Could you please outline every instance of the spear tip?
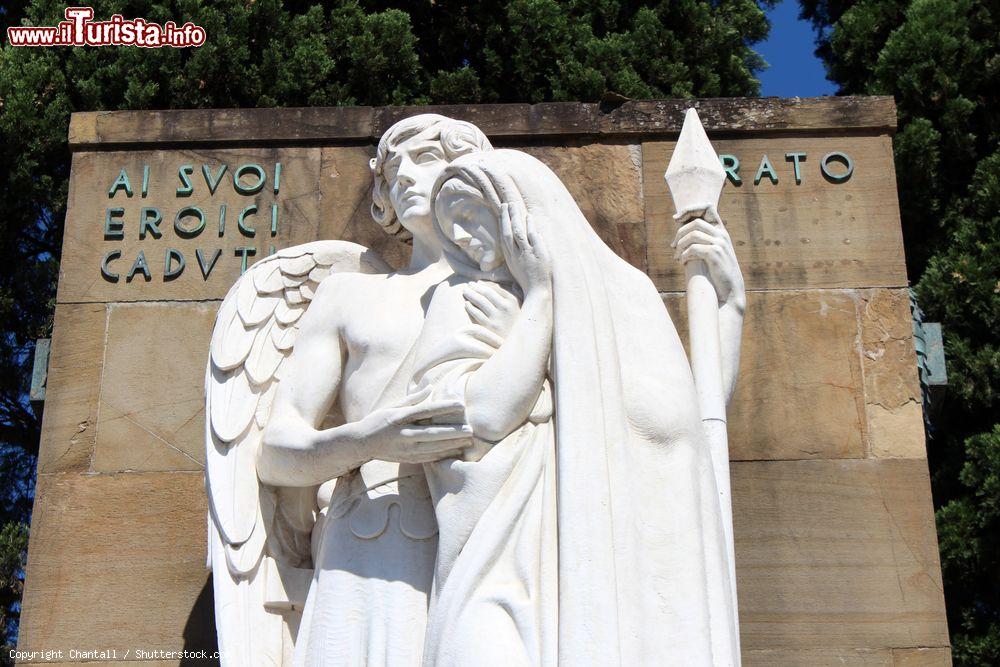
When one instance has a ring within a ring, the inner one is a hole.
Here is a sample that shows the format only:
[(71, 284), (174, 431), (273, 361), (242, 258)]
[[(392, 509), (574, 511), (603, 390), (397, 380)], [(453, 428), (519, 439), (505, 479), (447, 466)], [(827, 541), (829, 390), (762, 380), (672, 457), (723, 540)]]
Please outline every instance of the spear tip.
[(692, 206), (710, 203), (717, 205), (726, 176), (717, 154), (708, 138), (695, 108), (691, 107), (686, 111), (682, 129), (664, 176), (673, 197), (677, 210)]

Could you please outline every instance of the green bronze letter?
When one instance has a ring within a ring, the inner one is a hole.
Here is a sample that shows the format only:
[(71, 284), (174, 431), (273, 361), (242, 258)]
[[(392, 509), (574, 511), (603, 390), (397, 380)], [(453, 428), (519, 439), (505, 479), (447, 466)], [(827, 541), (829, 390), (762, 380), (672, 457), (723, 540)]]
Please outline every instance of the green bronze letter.
[(719, 157), (728, 179), (735, 185), (741, 185), (741, 178), (738, 173), (740, 166), (739, 160), (735, 155), (727, 154), (722, 154)]
[(140, 226), (139, 239), (146, 239), (147, 230), (154, 238), (158, 239), (163, 235), (158, 226), (162, 220), (162, 216), (159, 210), (154, 207), (145, 207), (141, 210), (140, 217)]
[[(169, 248), (165, 251), (164, 262), (164, 271), (163, 278), (165, 282), (173, 280), (181, 275), (186, 265), (185, 259), (182, 253), (178, 250), (174, 248)], [(174, 267), (174, 261), (178, 262)]]
[(119, 175), (111, 187), (108, 192), (108, 197), (113, 198), (119, 189), (123, 189), (128, 197), (132, 197), (133, 194), (127, 173), (124, 167), (121, 170)]
[[(233, 179), (234, 187), (240, 194), (247, 195), (256, 194), (262, 190), (266, 182), (266, 175), (264, 169), (260, 165), (254, 164), (244, 164), (239, 167), (234, 174)], [(256, 173), (257, 182), (250, 186), (245, 186), (241, 184), (240, 179), (243, 175), (250, 172)]]
[(192, 195), (193, 189), (190, 179), (188, 178), (194, 171), (193, 165), (182, 165), (178, 171), (178, 175), (183, 185), (176, 190), (176, 197), (186, 197)]
[(778, 184), (778, 177), (767, 155), (764, 154), (754, 178), (754, 185), (758, 185), (762, 177), (766, 174), (773, 184)]
[(105, 240), (120, 240), (124, 238), (124, 222), (119, 218), (123, 217), (125, 212), (123, 208), (116, 207), (106, 209), (106, 213), (104, 229), (104, 236)]
[(793, 163), (793, 167), (794, 177), (796, 184), (801, 184), (800, 161), (804, 161), (808, 155), (804, 152), (789, 152), (785, 154), (786, 160), (791, 160)]

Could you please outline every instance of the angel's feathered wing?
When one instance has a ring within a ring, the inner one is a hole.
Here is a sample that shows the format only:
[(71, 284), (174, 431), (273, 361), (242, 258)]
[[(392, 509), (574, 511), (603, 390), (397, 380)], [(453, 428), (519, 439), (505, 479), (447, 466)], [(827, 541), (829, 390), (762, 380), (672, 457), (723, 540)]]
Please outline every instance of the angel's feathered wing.
[(320, 241), (285, 249), (254, 264), (233, 286), (222, 303), (215, 323), (206, 377), (206, 488), (209, 504), (208, 562), (213, 574), (217, 630), (222, 664), (236, 666), (289, 664), (305, 595), (312, 575), (311, 535), (316, 515), (316, 488), (271, 487), (260, 482), (254, 465), (280, 376), (282, 362), (292, 353), (301, 319), (322, 280), (334, 272), (384, 273), (392, 269), (379, 257), (360, 245), (343, 241)]

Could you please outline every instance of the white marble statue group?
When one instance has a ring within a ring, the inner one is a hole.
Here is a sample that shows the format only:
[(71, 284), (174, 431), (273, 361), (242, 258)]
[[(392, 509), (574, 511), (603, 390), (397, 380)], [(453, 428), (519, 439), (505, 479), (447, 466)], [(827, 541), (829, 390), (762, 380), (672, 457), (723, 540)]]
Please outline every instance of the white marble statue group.
[[(206, 377), (208, 530), (219, 645), (224, 665), (472, 666), (738, 665), (739, 641), (724, 506), (703, 429), (691, 366), (661, 298), (649, 278), (617, 256), (595, 233), (560, 179), (542, 162), (520, 151), (495, 149), (475, 125), (426, 113), (402, 120), (383, 134), (374, 159), (373, 218), (389, 232), (413, 239), (408, 266), (395, 271), (368, 249), (344, 241), (321, 241), (290, 248), (255, 263), (228, 293), (217, 316)], [(710, 202), (681, 212), (674, 245), (679, 262), (703, 261), (716, 291), (723, 385), (728, 398), (736, 381), (745, 294), (731, 240)]]

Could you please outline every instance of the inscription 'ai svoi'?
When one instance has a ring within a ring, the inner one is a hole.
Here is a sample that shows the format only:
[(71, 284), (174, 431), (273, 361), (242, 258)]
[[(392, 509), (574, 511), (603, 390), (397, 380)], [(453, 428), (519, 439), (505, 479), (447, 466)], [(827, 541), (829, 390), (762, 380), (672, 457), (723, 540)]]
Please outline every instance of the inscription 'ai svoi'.
[[(276, 237), (279, 226), (279, 206), (277, 202), (282, 183), (282, 164), (277, 161), (267, 168), (257, 163), (198, 165), (186, 164), (178, 166), (176, 185), (170, 184), (178, 204), (168, 209), (158, 206), (126, 207), (113, 205), (116, 199), (123, 203), (137, 195), (144, 200), (151, 190), (150, 165), (143, 165), (140, 174), (130, 172), (123, 166), (108, 189), (109, 206), (105, 210), (102, 223), (104, 241), (134, 239), (142, 241), (159, 240), (169, 233), (180, 239), (225, 237), (228, 228), (244, 238)], [(147, 282), (152, 281), (156, 260), (142, 248), (132, 257), (124, 258), (122, 248), (113, 248), (103, 255), (100, 266), (101, 275), (107, 282), (118, 283), (123, 277), (127, 284), (140, 276)], [(175, 247), (162, 248), (162, 281), (175, 280), (184, 273), (191, 258)], [(233, 193), (249, 200), (245, 205), (231, 206), (227, 203), (186, 205), (183, 200), (199, 192), (215, 195), (220, 188), (231, 188)], [(202, 279), (207, 281), (224, 253), (225, 247), (196, 248), (194, 254)], [(233, 256), (240, 264), (242, 273), (247, 269), (248, 261), (258, 253), (255, 246), (241, 244), (233, 247)], [(265, 192), (273, 195), (274, 201), (261, 203), (258, 196)], [(276, 249), (271, 245), (268, 255)]]

